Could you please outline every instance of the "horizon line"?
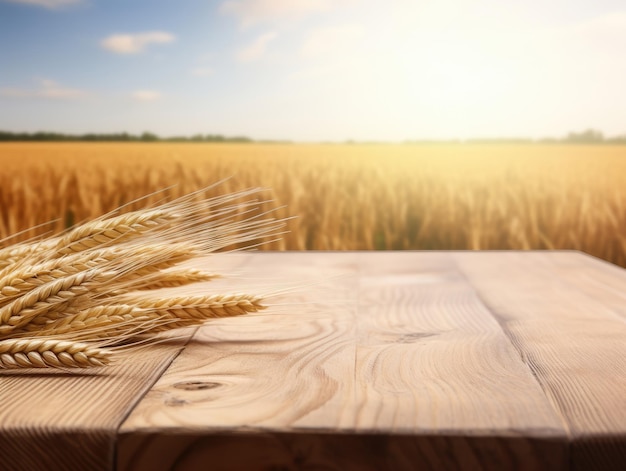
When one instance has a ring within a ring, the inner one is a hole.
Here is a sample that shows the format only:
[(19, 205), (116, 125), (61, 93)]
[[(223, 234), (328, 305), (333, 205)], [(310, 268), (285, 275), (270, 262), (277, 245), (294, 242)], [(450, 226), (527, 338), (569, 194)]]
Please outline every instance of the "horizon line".
[(335, 140), (320, 139), (316, 140), (270, 139), (257, 139), (242, 135), (226, 135), (214, 133), (195, 133), (188, 135), (175, 135), (162, 136), (146, 130), (140, 134), (135, 134), (123, 131), (98, 133), (93, 132), (83, 133), (69, 133), (50, 131), (39, 131), (29, 132), (0, 130), (0, 142), (16, 142), (20, 141), (29, 142), (70, 142), (74, 141), (83, 142), (208, 142), (217, 143), (221, 142), (240, 143), (273, 143), (296, 144), (300, 143), (333, 144), (474, 144), (502, 143), (527, 144), (573, 143), (594, 144), (626, 144), (626, 134), (614, 136), (606, 136), (600, 131), (591, 128), (581, 132), (569, 132), (565, 137), (557, 137), (549, 136), (537, 138), (515, 136), (501, 137), (436, 138), (408, 138), (400, 140), (368, 139), (356, 139), (350, 138)]

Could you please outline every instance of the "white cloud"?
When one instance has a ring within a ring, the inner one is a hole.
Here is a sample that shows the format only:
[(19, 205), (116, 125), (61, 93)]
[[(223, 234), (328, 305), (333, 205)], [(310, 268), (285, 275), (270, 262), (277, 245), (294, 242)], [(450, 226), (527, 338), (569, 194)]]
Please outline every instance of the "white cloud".
[(101, 41), (101, 46), (110, 51), (121, 54), (136, 54), (142, 52), (149, 44), (164, 44), (173, 42), (176, 38), (173, 34), (161, 31), (153, 31), (144, 33), (130, 34), (115, 34), (106, 38)]
[(54, 9), (76, 4), (80, 4), (84, 0), (4, 0), (8, 2), (39, 6), (50, 9)]
[(46, 79), (39, 80), (39, 87), (33, 88), (4, 88), (0, 89), (0, 95), (8, 97), (21, 98), (36, 98), (59, 99), (75, 99), (84, 97), (89, 94), (85, 91), (80, 89), (64, 87), (54, 81)]
[(153, 102), (159, 100), (162, 96), (161, 92), (154, 90), (138, 90), (132, 93), (132, 98), (137, 101), (142, 102)]
[(301, 17), (311, 13), (324, 12), (334, 9), (346, 3), (350, 3), (350, 0), (227, 0), (221, 4), (220, 10), (222, 13), (232, 15), (238, 17), (241, 23), (242, 27), (247, 27), (264, 21), (285, 18)]
[(363, 36), (363, 29), (356, 25), (341, 25), (343, 26), (328, 27), (315, 30), (311, 33), (301, 48), (301, 54), (306, 57), (311, 57), (346, 54), (350, 50), (356, 47), (359, 41)]
[(237, 54), (237, 59), (242, 62), (249, 62), (261, 59), (266, 54), (267, 50), (268, 44), (277, 37), (277, 33), (273, 32), (268, 32), (258, 37), (256, 40), (246, 47), (240, 50)]
[(191, 74), (195, 76), (202, 77), (207, 77), (213, 75), (214, 71), (212, 68), (208, 67), (198, 67), (191, 69)]

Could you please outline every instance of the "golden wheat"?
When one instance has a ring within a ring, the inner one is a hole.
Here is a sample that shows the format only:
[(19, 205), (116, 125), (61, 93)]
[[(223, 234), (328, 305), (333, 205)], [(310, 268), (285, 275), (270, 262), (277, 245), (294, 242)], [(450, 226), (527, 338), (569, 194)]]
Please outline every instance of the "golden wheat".
[(211, 319), (243, 315), (264, 309), (260, 297), (246, 294), (229, 294), (231, 295), (182, 296), (146, 299), (129, 296), (122, 299), (127, 304), (113, 304), (92, 307), (62, 318), (47, 323), (44, 329), (40, 326), (13, 331), (13, 335), (23, 337), (27, 336), (60, 338), (85, 341), (94, 340), (108, 340), (114, 343), (141, 334), (153, 333), (202, 324)]
[[(206, 199), (192, 194), (132, 213), (117, 215), (110, 213), (58, 236), (5, 249), (5, 259), (11, 262), (0, 271), (0, 340), (1, 368), (83, 367), (104, 365), (99, 348), (127, 342), (143, 342), (138, 336), (199, 324), (213, 318), (240, 315), (261, 310), (260, 298), (250, 295), (219, 295), (196, 297), (169, 296), (149, 299), (133, 290), (143, 293), (213, 279), (216, 275), (193, 269), (171, 269), (183, 262), (225, 246), (252, 241), (279, 232), (283, 222), (258, 209), (259, 202), (252, 200), (236, 202), (237, 198), (258, 193), (258, 189)], [(95, 348), (75, 342), (97, 343)], [(232, 218), (233, 214), (244, 215), (241, 219)]]
[(181, 296), (160, 298), (156, 299), (152, 298), (140, 299), (135, 302), (139, 308), (150, 310), (182, 320), (205, 320), (209, 318), (216, 318), (242, 315), (251, 312), (255, 312), (262, 309), (261, 298), (253, 295), (238, 293), (237, 294), (219, 295)]
[(59, 239), (54, 249), (56, 253), (52, 256), (66, 255), (94, 248), (122, 242), (154, 230), (163, 230), (169, 227), (171, 223), (177, 220), (179, 216), (160, 210), (153, 211), (137, 212), (122, 215), (109, 219), (93, 221), (80, 226)]
[(21, 336), (50, 337), (77, 340), (89, 340), (108, 339), (121, 336), (125, 339), (129, 334), (142, 333), (150, 327), (159, 323), (159, 315), (130, 305), (104, 305), (89, 308), (68, 316), (47, 323), (44, 328), (26, 329), (16, 334)]
[(195, 283), (213, 280), (220, 277), (220, 274), (207, 272), (197, 269), (181, 269), (162, 272), (159, 272), (152, 276), (145, 277), (129, 287), (132, 289), (145, 290), (150, 290), (162, 288), (167, 288), (183, 286), (191, 283)]
[(52, 339), (10, 339), (0, 341), (0, 369), (37, 368), (83, 368), (105, 366), (110, 362), (111, 352), (88, 344)]
[(55, 280), (33, 289), (6, 305), (0, 308), (0, 335), (5, 335), (26, 324), (33, 318), (52, 310), (60, 305), (66, 305), (78, 296), (86, 295), (97, 286), (107, 282), (114, 278), (117, 273), (110, 271), (103, 271), (96, 269), (92, 269)]
[(47, 249), (53, 245), (51, 241), (44, 241), (46, 242), (27, 243), (10, 246), (0, 250), (0, 269), (5, 270), (11, 270), (15, 266), (19, 266), (25, 257), (29, 257), (38, 252)]
[[(20, 235), (26, 240), (45, 230), (59, 231), (74, 221), (89, 220), (142, 196), (167, 187), (164, 191), (128, 205), (122, 211), (132, 211), (154, 204), (164, 197), (173, 198), (204, 188), (208, 182), (236, 175), (221, 185), (193, 196), (219, 202), (223, 191), (231, 194), (259, 183), (271, 187), (272, 203), (259, 203), (260, 210), (289, 205), (275, 213), (278, 219), (297, 214), (281, 240), (260, 248), (299, 250), (422, 249), (578, 249), (626, 267), (626, 146), (522, 145), (321, 145), (154, 144), (18, 143), (0, 145), (0, 208), (0, 238), (55, 219), (52, 224)], [(243, 207), (227, 213), (234, 221), (245, 218)], [(251, 201), (255, 196), (241, 195), (243, 201)]]

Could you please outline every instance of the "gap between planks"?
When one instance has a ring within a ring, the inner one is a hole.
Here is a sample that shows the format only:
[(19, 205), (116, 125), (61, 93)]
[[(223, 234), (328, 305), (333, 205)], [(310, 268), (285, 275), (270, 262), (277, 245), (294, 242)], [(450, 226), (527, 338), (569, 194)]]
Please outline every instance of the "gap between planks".
[[(601, 296), (608, 293), (604, 288), (593, 291), (581, 284), (580, 279), (585, 277), (581, 270), (601, 270), (608, 277), (605, 267), (578, 253), (566, 254), (555, 252), (506, 252), (498, 256), (472, 253), (454, 254), (464, 272), (524, 357), (533, 370), (545, 393), (568, 425), (571, 468), (580, 471), (620, 469), (626, 459), (626, 431), (623, 425), (626, 421), (626, 366), (624, 359), (626, 327), (622, 319)], [(612, 284), (626, 287), (622, 280), (624, 272), (613, 270)], [(578, 271), (572, 273), (554, 263), (555, 259)]]

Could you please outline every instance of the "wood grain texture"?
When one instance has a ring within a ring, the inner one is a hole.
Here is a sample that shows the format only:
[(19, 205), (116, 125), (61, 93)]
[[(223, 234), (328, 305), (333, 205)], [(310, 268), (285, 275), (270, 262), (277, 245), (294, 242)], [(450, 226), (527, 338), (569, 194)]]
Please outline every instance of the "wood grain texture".
[(256, 254), (250, 273), (267, 271), (279, 281), (316, 278), (330, 281), (282, 296), (280, 311), (220, 321), (203, 328), (121, 426), (118, 450), (118, 469), (196, 469), (203, 464), (217, 470), (334, 469), (375, 470), (450, 469), (565, 469), (568, 463), (566, 434), (561, 420), (527, 366), (500, 327), (459, 272), (451, 255), (415, 253), (307, 253), (303, 254)]
[[(180, 420), (183, 425), (204, 428), (207, 416), (221, 429), (242, 427), (350, 427), (352, 417), (341, 413), (353, 396), (354, 334), (354, 279), (345, 276), (347, 270), (340, 265), (340, 259), (344, 257), (346, 269), (354, 271), (354, 255), (335, 254), (331, 259), (318, 260), (295, 253), (276, 257), (257, 254), (238, 279), (225, 279), (210, 286), (217, 291), (233, 289), (256, 293), (275, 290), (278, 278), (282, 277), (281, 286), (297, 283), (290, 293), (268, 298), (270, 309), (243, 317), (219, 319), (198, 330), (182, 354), (184, 358), (174, 364), (150, 391), (153, 401), (143, 401), (146, 413), (133, 414), (132, 426), (159, 426)], [(336, 422), (327, 423), (329, 416)], [(130, 420), (123, 427), (130, 427)]]
[(604, 290), (581, 290), (579, 282), (572, 284), (570, 275), (563, 273), (571, 268), (557, 270), (544, 253), (495, 252), (491, 253), (464, 253), (455, 255), (465, 273), (486, 304), (492, 311), (526, 363), (530, 367), (549, 399), (562, 416), (571, 441), (571, 467), (576, 470), (600, 470), (623, 469), (626, 457), (626, 322), (605, 304), (602, 297)]
[[(531, 372), (489, 311), (482, 303), (449, 255), (416, 253), (374, 253), (364, 257), (360, 276), (359, 333), (357, 360), (358, 396), (357, 429), (433, 436), (466, 436), (499, 437), (499, 447), (472, 448), (468, 439), (467, 453), (458, 455), (458, 462), (467, 465), (473, 460), (478, 469), (558, 469), (566, 464), (566, 439), (562, 424)], [(552, 437), (552, 450), (544, 443), (534, 449), (537, 441), (522, 443), (524, 438)], [(507, 442), (506, 436), (516, 438)]]
[(541, 259), (544, 264), (548, 263), (552, 265), (549, 269), (554, 270), (558, 277), (577, 290), (591, 298), (597, 303), (603, 305), (626, 320), (626, 270), (610, 263), (580, 252), (549, 252)]
[(201, 260), (198, 268), (239, 275), (176, 290), (204, 294), (235, 291), (269, 295), (270, 309), (247, 316), (216, 320), (199, 330), (175, 361), (169, 364), (181, 347), (179, 342), (151, 347), (96, 373), (69, 374), (56, 372), (1, 372), (0, 382), (0, 469), (130, 469), (297, 470), (408, 470), (421, 469), (618, 470), (626, 460), (626, 324), (622, 301), (626, 286), (626, 272), (578, 253), (530, 252), (333, 252), (234, 254)]
[(114, 465), (114, 452), (117, 430), (122, 421), (135, 404), (161, 374), (181, 348), (179, 343), (173, 346), (156, 346), (131, 356), (124, 354), (118, 358), (115, 365), (95, 371), (74, 372), (68, 373), (56, 371), (9, 371), (0, 372), (0, 465), (0, 469), (13, 470), (111, 470)]
[[(262, 430), (219, 432), (213, 429), (195, 430), (186, 428), (182, 430), (152, 431), (143, 430), (123, 436), (124, 450), (131, 453), (123, 457), (123, 469), (148, 470), (198, 470), (207, 469), (219, 471), (300, 471), (304, 470), (353, 471), (475, 470), (498, 469), (560, 470), (564, 468), (564, 455), (555, 452), (561, 445), (545, 438), (453, 435), (449, 434), (425, 437), (420, 435), (337, 433), (316, 433), (308, 430), (284, 432)], [(506, 450), (517, 450), (516, 455), (509, 454)], [(523, 450), (535, 458), (530, 460)], [(536, 462), (536, 457), (541, 457), (541, 463)]]

